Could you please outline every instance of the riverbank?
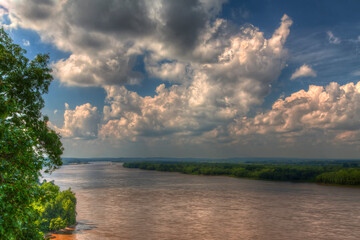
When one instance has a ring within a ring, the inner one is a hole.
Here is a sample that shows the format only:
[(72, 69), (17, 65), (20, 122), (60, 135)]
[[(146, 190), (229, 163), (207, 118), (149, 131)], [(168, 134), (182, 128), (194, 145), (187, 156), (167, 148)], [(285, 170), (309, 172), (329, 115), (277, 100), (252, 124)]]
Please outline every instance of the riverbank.
[(355, 165), (349, 165), (348, 163), (340, 165), (334, 165), (326, 164), (314, 166), (310, 165), (288, 165), (260, 164), (243, 164), (221, 163), (174, 163), (140, 162), (125, 162), (122, 167), (131, 168), (137, 168), (145, 170), (153, 170), (169, 172), (178, 172), (186, 174), (198, 175), (227, 176), (242, 178), (262, 180), (282, 181), (301, 182), (310, 182), (323, 184), (360, 186), (360, 168)]
[(76, 229), (76, 227), (78, 223), (75, 223), (75, 224), (67, 226), (66, 228), (62, 229), (61, 229), (57, 231), (50, 232), (45, 235), (45, 239), (64, 239), (62, 240), (69, 239), (73, 239), (72, 235)]

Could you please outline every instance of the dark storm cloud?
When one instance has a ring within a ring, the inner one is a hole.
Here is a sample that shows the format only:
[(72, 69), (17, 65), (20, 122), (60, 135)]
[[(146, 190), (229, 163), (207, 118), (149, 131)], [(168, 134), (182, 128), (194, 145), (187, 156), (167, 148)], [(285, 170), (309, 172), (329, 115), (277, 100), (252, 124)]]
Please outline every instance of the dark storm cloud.
[[(19, 4), (17, 8), (20, 14), (28, 20), (33, 19), (54, 22), (53, 26), (57, 25), (64, 34), (87, 34), (91, 32), (102, 34), (118, 35), (120, 37), (130, 38), (144, 36), (155, 38), (159, 41), (163, 41), (171, 48), (177, 48), (178, 52), (188, 51), (194, 48), (200, 34), (214, 13), (210, 14), (205, 4), (198, 1), (185, 0), (179, 1), (151, 1), (109, 0), (105, 1), (101, 0), (69, 0), (62, 4), (54, 4), (56, 1), (48, 0), (30, 0)], [(102, 47), (101, 45), (90, 43), (95, 48)], [(77, 29), (81, 29), (81, 31), (75, 32)]]
[(141, 81), (143, 74), (134, 72), (134, 57), (150, 53), (154, 55), (152, 64), (156, 65), (158, 61), (169, 59), (171, 60), (185, 58), (189, 61), (206, 61), (210, 59), (216, 59), (225, 46), (221, 46), (221, 50), (207, 49), (204, 45), (208, 45), (207, 41), (213, 41), (215, 46), (224, 45), (222, 40), (215, 40), (210, 37), (203, 39), (205, 33), (209, 32), (216, 15), (221, 9), (222, 1), (192, 1), (188, 0), (176, 1), (155, 0), (151, 1), (109, 0), (105, 1), (101, 0), (73, 0), (61, 1), (32, 0), (18, 2), (6, 1), (11, 8), (10, 15), (12, 25), (35, 30), (39, 32), (43, 40), (53, 43), (61, 50), (71, 52), (71, 58), (63, 60), (54, 65), (58, 78), (63, 82), (70, 85), (79, 85), (83, 86), (98, 85), (136, 83)]
[(161, 31), (167, 41), (172, 44), (175, 44), (179, 51), (186, 51), (193, 48), (198, 38), (200, 31), (203, 30), (208, 20), (208, 15), (203, 7), (199, 1), (186, 0), (184, 1), (164, 1), (162, 15), (165, 21), (165, 25)]
[(115, 35), (127, 39), (135, 37), (150, 37), (162, 42), (177, 53), (186, 53), (195, 47), (201, 32), (205, 27), (211, 17), (211, 15), (200, 1), (185, 0), (179, 1), (131, 1), (127, 0), (119, 1), (107, 1), (97, 0), (93, 1), (79, 0), (74, 1), (72, 0), (66, 2), (63, 8), (64, 19), (70, 24), (79, 28), (92, 32)]
[(154, 31), (156, 24), (148, 15), (148, 10), (144, 1), (137, 1), (125, 0), (121, 1), (113, 0), (109, 0), (105, 1), (101, 0), (88, 1), (84, 0), (77, 0), (75, 1), (67, 1), (64, 7), (65, 13), (67, 15), (69, 22), (90, 31), (113, 33), (128, 34), (131, 36), (144, 35)]
[(27, 18), (37, 20), (44, 20), (50, 17), (52, 13), (51, 9), (55, 6), (55, 4), (53, 0), (32, 0), (34, 1), (29, 1), (23, 4), (23, 13)]

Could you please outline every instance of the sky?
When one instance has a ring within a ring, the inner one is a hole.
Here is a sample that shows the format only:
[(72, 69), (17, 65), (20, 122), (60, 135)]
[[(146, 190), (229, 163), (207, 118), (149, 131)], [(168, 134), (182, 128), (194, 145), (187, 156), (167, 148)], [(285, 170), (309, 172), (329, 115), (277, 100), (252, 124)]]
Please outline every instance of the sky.
[(1, 0), (0, 5), (0, 23), (18, 45), (27, 50), (27, 57), (31, 59), (39, 53), (49, 53), (54, 79), (46, 96), (43, 113), (49, 116), (49, 126), (60, 134), (65, 148), (63, 157), (198, 157), (213, 158), (246, 157), (343, 158), (360, 158), (360, 34), (360, 1), (354, 0), (304, 0), (298, 1), (264, 0), (230, 1), (220, 0), (136, 1), (114, 0)]

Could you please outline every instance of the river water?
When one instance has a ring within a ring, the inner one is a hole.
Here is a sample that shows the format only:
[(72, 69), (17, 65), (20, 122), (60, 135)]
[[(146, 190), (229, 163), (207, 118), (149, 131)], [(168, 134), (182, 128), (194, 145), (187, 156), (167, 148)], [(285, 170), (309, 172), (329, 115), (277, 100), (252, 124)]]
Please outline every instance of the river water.
[(197, 176), (172, 173), (123, 168), (121, 163), (98, 162), (90, 164), (63, 166), (46, 179), (52, 180), (63, 189), (71, 188), (75, 193), (78, 201), (77, 208), (77, 218), (78, 224), (74, 230), (67, 233), (53, 235), (57, 239), (76, 240), (90, 239), (94, 240), (133, 239), (147, 240), (176, 239), (263, 239), (267, 240), (276, 239), (360, 239), (360, 188), (341, 187), (302, 183), (276, 182), (209, 176)]

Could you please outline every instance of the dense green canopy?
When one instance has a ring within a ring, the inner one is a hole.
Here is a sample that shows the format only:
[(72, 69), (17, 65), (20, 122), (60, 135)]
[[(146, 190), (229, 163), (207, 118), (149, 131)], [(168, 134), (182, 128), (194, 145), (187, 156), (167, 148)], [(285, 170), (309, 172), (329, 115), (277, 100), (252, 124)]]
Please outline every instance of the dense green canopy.
[(24, 56), (26, 52), (18, 45), (14, 44), (5, 31), (0, 28), (0, 239), (38, 239), (43, 238), (34, 221), (38, 216), (31, 204), (41, 198), (43, 194), (39, 187), (40, 170), (51, 172), (62, 164), (60, 157), (63, 151), (60, 136), (47, 126), (48, 118), (42, 115), (41, 110), (44, 106), (42, 95), (47, 92), (52, 79), (51, 70), (48, 66), (49, 55), (37, 55), (34, 60), (30, 61)]

